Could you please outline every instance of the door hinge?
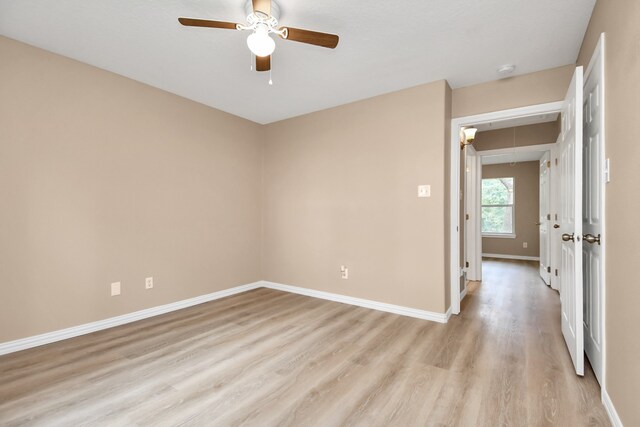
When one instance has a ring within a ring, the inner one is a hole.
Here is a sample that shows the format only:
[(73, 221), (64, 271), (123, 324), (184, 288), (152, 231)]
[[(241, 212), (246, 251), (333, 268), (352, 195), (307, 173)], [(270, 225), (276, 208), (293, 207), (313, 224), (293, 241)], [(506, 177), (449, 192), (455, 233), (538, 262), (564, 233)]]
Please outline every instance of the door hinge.
[(551, 162), (549, 159), (547, 162), (547, 168), (550, 168), (551, 166)]
[(558, 269), (555, 269), (555, 275), (557, 278), (558, 274)]
[(547, 220), (551, 220), (551, 214), (547, 214)]
[(469, 214), (467, 214), (465, 215), (466, 219), (467, 220), (471, 219), (470, 218)]
[(547, 272), (550, 273), (551, 273), (551, 268), (549, 265), (547, 268)]
[(468, 268), (469, 268), (470, 265), (468, 261), (466, 262), (465, 263), (465, 267)]
[(555, 164), (557, 167), (558, 163), (558, 158), (555, 158)]

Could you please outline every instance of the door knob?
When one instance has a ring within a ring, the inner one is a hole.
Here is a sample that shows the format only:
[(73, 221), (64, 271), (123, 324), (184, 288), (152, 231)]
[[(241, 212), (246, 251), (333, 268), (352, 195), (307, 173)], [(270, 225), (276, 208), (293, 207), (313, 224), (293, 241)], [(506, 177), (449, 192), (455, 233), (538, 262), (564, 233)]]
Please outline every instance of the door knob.
[(556, 229), (560, 228), (560, 225), (559, 224), (555, 224), (554, 223), (553, 228)]
[(585, 234), (587, 235), (583, 235), (583, 240), (591, 244), (597, 243), (599, 245), (601, 244), (600, 235), (599, 233), (597, 236), (597, 237), (591, 234)]
[(569, 233), (566, 233), (562, 234), (562, 240), (566, 242), (569, 241), (575, 241), (574, 234), (575, 233), (567, 234)]

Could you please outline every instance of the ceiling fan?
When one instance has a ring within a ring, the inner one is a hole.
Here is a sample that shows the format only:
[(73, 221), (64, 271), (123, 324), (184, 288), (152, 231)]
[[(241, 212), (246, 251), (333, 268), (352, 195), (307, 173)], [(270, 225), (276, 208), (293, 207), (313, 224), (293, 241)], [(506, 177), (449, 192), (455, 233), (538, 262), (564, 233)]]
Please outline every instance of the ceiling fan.
[(290, 40), (333, 49), (337, 46), (339, 39), (337, 35), (289, 27), (278, 27), (279, 9), (278, 4), (269, 0), (251, 0), (247, 5), (247, 24), (239, 24), (228, 22), (181, 17), (177, 20), (184, 26), (204, 27), (239, 30), (252, 32), (247, 39), (247, 44), (252, 53), (256, 55), (256, 71), (269, 71), (271, 67), (271, 55), (275, 49), (275, 43), (269, 34), (276, 34), (285, 40)]

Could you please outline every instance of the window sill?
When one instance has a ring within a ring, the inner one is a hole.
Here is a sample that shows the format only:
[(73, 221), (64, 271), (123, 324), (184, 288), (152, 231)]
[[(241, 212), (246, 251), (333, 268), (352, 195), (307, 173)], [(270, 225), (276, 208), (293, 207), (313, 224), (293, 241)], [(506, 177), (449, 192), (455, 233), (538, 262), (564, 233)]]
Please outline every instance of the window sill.
[(482, 237), (485, 238), (501, 238), (514, 239), (516, 238), (516, 234), (510, 233), (501, 233), (497, 234), (487, 233), (482, 233)]

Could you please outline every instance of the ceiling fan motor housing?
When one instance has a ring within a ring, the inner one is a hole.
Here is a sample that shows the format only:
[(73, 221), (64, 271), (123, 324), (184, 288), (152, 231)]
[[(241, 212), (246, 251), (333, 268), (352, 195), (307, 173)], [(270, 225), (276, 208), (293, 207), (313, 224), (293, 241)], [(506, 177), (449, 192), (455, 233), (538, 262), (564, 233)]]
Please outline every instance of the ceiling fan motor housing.
[[(271, 1), (271, 17), (277, 19), (275, 20), (279, 20), (281, 15), (281, 10), (279, 5), (276, 1), (272, 0)], [(244, 10), (247, 17), (253, 14), (254, 14), (253, 5), (252, 0), (247, 0), (245, 4), (245, 6)]]

